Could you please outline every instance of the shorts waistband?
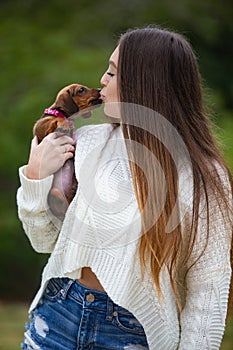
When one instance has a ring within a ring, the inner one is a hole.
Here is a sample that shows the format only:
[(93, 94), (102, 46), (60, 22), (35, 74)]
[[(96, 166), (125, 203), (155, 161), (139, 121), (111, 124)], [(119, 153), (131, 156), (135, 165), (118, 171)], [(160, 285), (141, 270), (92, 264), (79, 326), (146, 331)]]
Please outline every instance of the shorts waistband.
[(105, 305), (106, 303), (113, 302), (110, 298), (106, 292), (94, 289), (86, 286), (77, 280), (75, 280), (73, 285), (72, 287), (72, 291), (77, 292), (82, 296), (82, 299), (88, 303), (92, 303), (93, 306), (96, 303), (94, 302), (98, 303), (98, 306), (101, 307), (101, 305)]
[(91, 308), (105, 311), (107, 319), (111, 320), (114, 315), (119, 312), (126, 314), (131, 314), (128, 310), (114, 303), (105, 291), (101, 291), (87, 287), (81, 283), (77, 280), (73, 280), (68, 278), (51, 278), (51, 282), (59, 288), (62, 295), (62, 299), (66, 299), (68, 295), (79, 302), (82, 302), (84, 308)]

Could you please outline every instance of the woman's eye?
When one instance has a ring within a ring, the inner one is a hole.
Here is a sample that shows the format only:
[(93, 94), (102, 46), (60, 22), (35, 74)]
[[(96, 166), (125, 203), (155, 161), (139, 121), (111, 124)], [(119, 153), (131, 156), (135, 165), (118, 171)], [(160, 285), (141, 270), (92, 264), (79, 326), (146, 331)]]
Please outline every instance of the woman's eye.
[(83, 87), (79, 89), (78, 92), (78, 93), (82, 93), (85, 92), (86, 89)]
[(112, 77), (116, 75), (110, 72), (107, 72), (107, 76), (108, 74), (111, 78)]

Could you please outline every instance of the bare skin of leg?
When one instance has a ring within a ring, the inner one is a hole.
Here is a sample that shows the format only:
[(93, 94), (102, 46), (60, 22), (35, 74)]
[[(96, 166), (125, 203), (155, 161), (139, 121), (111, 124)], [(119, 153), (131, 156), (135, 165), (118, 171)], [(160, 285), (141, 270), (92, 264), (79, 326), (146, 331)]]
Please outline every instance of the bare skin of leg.
[(93, 272), (90, 267), (83, 267), (82, 270), (81, 277), (78, 281), (87, 287), (105, 292), (105, 291), (94, 273)]

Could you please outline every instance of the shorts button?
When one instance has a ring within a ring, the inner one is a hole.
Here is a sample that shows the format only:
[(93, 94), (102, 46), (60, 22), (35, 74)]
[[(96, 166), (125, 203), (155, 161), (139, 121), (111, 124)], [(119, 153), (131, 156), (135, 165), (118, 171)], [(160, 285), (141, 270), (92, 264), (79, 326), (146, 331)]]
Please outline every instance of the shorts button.
[(93, 302), (95, 299), (94, 295), (90, 293), (90, 295), (89, 293), (86, 297), (86, 300), (89, 302)]

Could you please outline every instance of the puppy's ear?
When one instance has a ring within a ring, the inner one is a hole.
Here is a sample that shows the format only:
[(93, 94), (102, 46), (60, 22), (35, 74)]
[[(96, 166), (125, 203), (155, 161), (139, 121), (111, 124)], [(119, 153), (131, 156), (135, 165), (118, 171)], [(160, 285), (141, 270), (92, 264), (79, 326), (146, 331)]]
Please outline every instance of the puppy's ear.
[(33, 128), (33, 133), (34, 137), (36, 135), (38, 139), (39, 144), (45, 136), (52, 132), (56, 130), (58, 122), (58, 118), (50, 117), (52, 116), (48, 116), (38, 120), (35, 124)]
[(58, 94), (55, 102), (50, 108), (58, 109), (64, 112), (64, 114), (68, 117), (69, 117), (73, 114), (78, 112), (79, 110), (78, 106), (77, 105), (72, 98), (73, 94), (72, 88), (69, 87), (64, 89)]

